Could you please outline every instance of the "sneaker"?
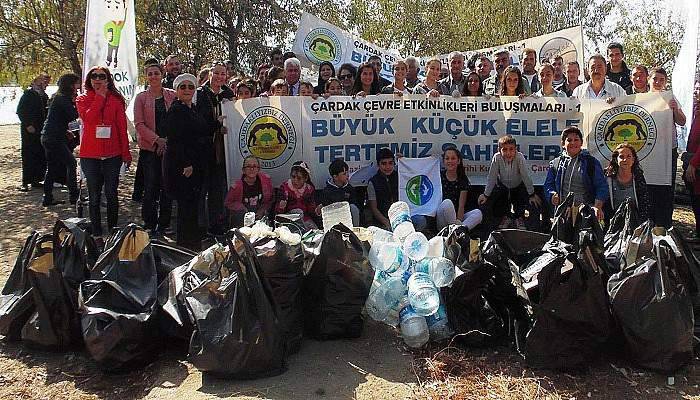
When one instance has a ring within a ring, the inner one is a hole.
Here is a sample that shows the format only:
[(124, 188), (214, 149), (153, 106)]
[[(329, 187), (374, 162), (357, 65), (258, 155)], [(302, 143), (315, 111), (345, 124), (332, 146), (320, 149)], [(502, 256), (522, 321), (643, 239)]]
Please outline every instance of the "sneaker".
[(508, 229), (510, 226), (512, 221), (511, 220), (508, 216), (504, 216), (501, 221), (499, 225), (498, 224), (498, 229)]
[(522, 217), (515, 219), (515, 225), (516, 229), (518, 229), (525, 230), (526, 228), (525, 222), (523, 218)]

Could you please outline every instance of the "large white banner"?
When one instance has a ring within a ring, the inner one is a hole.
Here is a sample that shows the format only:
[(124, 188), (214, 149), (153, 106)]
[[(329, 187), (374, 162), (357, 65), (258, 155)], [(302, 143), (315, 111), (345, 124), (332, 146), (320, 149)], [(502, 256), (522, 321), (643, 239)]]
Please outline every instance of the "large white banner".
[(696, 82), (696, 78), (700, 70), (700, 59), (697, 58), (700, 53), (699, 43), (700, 33), (700, 2), (696, 1), (688, 1), (681, 5), (685, 10), (686, 21), (685, 25), (683, 42), (674, 66), (672, 75), (673, 89), (683, 111), (687, 118), (685, 129), (682, 129), (683, 135), (679, 140), (679, 147), (684, 150), (687, 143), (688, 135), (694, 117), (693, 108), (693, 93)]
[(342, 158), (349, 164), (351, 172), (376, 162), (377, 150), (386, 147), (409, 158), (440, 156), (447, 146), (456, 146), (464, 157), (465, 170), (472, 184), (484, 185), (493, 154), (498, 151), (497, 139), (506, 134), (514, 136), (527, 161), (533, 183), (542, 184), (546, 176), (549, 161), (561, 153), (560, 134), (566, 126), (580, 126), (585, 135), (584, 141), (603, 165), (607, 165), (611, 152), (617, 144), (628, 141), (636, 147), (649, 184), (670, 184), (670, 138), (673, 131), (672, 115), (667, 104), (670, 92), (622, 97), (611, 105), (602, 100), (579, 100), (566, 98), (454, 98), (447, 96), (433, 98), (417, 95), (399, 97), (384, 95), (356, 98), (341, 96), (315, 100), (309, 97), (276, 97), (247, 99), (228, 103), (223, 106), (228, 132), (226, 144), (228, 180), (240, 178), (243, 158), (248, 155), (259, 157), (264, 172), (269, 173), (276, 185), (288, 178), (292, 162), (306, 160), (312, 171), (312, 181), (321, 188), (328, 177), (328, 166), (335, 158)]
[(103, 66), (108, 67), (113, 76), (116, 87), (128, 101), (135, 96), (135, 90), (138, 83), (138, 68), (136, 46), (136, 36), (134, 6), (134, 0), (88, 0), (86, 16), (83, 63), (83, 79), (92, 66)]

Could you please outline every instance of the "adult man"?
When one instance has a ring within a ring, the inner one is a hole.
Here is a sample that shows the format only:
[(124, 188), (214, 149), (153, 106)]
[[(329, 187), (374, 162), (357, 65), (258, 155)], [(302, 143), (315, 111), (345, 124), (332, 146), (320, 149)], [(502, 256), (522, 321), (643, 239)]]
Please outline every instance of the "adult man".
[(282, 50), (278, 48), (274, 48), (269, 54), (269, 63), (273, 65), (271, 66), (276, 66), (282, 68), (284, 63)]
[(301, 68), (300, 61), (296, 58), (293, 57), (288, 59), (284, 62), (285, 79), (289, 89), (289, 96), (299, 96), (299, 90), (300, 82)]
[(463, 73), (465, 62), (464, 54), (458, 51), (454, 51), (449, 54), (449, 62), (450, 64), (449, 75), (438, 82), (438, 91), (444, 95), (452, 95), (455, 91), (460, 94), (462, 93), (466, 81), (466, 77)]
[[(494, 53), (494, 61), (496, 68), (496, 74), (490, 77), (483, 82), (484, 88), (484, 94), (491, 96), (496, 95), (498, 92), (500, 85), (501, 76), (506, 67), (512, 64), (509, 51), (506, 49), (500, 49)], [(523, 83), (528, 95), (532, 93), (528, 83), (523, 76)]]
[(405, 84), (409, 89), (413, 89), (413, 88), (422, 81), (418, 78), (418, 74), (420, 70), (418, 60), (415, 56), (410, 56), (405, 59), (405, 61), (407, 68)]
[(580, 72), (580, 64), (576, 61), (569, 61), (566, 66), (566, 80), (565, 84), (561, 86), (559, 90), (563, 91), (566, 95), (570, 97), (574, 89), (583, 83), (583, 82), (579, 80)]
[(24, 192), (28, 191), (30, 183), (33, 187), (41, 187), (40, 183), (44, 177), (46, 166), (45, 154), (40, 139), (42, 130), (46, 116), (47, 98), (45, 92), (48, 82), (48, 74), (39, 74), (32, 82), (29, 88), (25, 90), (21, 97), (16, 111), (21, 123), (20, 131), (21, 135), (22, 179), (22, 184), (19, 190)]
[(380, 87), (384, 87), (391, 84), (391, 81), (381, 76), (382, 69), (383, 67), (382, 62), (380, 57), (376, 55), (373, 55), (368, 58), (367, 62), (373, 67), (379, 77)]
[(648, 82), (649, 75), (648, 70), (645, 65), (638, 64), (633, 68), (632, 73), (632, 85), (626, 88), (626, 93), (631, 94), (646, 93), (650, 91), (650, 88)]
[(173, 85), (174, 79), (182, 73), (182, 66), (179, 59), (176, 55), (171, 54), (167, 56), (164, 62), (164, 67), (166, 72), (166, 76), (162, 79), (162, 86), (166, 88), (173, 89)]
[(587, 82), (580, 85), (573, 90), (571, 97), (575, 97), (581, 99), (604, 99), (610, 103), (616, 98), (626, 95), (625, 90), (619, 85), (607, 79), (606, 76), (607, 70), (605, 58), (599, 54), (594, 54), (589, 59), (588, 63), (591, 79)]
[(607, 65), (607, 78), (612, 82), (616, 83), (626, 90), (632, 83), (630, 77), (631, 72), (624, 61), (624, 52), (623, 47), (620, 43), (612, 42), (607, 46), (607, 56), (610, 61)]
[(536, 57), (536, 50), (529, 48), (525, 48), (521, 56), (522, 69), (523, 73), (523, 77), (526, 79), (532, 93), (537, 92), (541, 87), (536, 69), (535, 68), (537, 62)]
[(485, 54), (481, 54), (475, 64), (475, 69), (481, 80), (483, 82), (491, 76), (491, 71), (493, 70), (493, 66), (491, 62)]
[(566, 77), (564, 76), (563, 65), (563, 58), (559, 55), (553, 55), (550, 59), (550, 63), (554, 70), (554, 74), (553, 85), (554, 89), (561, 91), (563, 86), (566, 84)]

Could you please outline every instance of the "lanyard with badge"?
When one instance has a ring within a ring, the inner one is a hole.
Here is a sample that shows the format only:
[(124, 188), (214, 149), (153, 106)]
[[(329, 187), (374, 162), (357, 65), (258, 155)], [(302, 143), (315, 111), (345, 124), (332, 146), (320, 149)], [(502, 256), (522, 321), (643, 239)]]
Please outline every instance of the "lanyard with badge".
[(104, 102), (101, 109), (101, 120), (100, 118), (101, 123), (97, 125), (96, 130), (96, 139), (109, 139), (111, 136), (111, 125), (104, 125), (104, 113), (107, 102), (109, 98), (109, 93), (108, 91)]

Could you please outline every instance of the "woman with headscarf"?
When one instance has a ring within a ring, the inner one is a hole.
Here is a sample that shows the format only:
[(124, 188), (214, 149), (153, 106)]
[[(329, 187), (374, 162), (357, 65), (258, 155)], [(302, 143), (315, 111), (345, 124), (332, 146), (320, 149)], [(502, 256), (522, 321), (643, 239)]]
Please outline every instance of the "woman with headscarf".
[(107, 203), (107, 224), (110, 232), (118, 223), (118, 187), (121, 164), (129, 165), (131, 161), (125, 109), (126, 105), (125, 99), (116, 88), (112, 75), (108, 68), (96, 65), (89, 70), (84, 85), (86, 93), (76, 99), (77, 108), (83, 123), (83, 131), (80, 147), (81, 168), (86, 177), (89, 194), (89, 212), (93, 235), (102, 236), (100, 204), (103, 186)]
[(328, 62), (329, 61), (325, 61), (320, 64), (319, 68), (318, 83), (314, 88), (313, 92), (314, 94), (323, 95), (325, 92), (325, 84), (331, 77), (335, 77), (335, 69), (332, 63)]

